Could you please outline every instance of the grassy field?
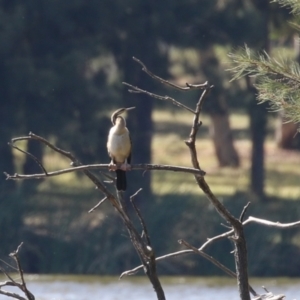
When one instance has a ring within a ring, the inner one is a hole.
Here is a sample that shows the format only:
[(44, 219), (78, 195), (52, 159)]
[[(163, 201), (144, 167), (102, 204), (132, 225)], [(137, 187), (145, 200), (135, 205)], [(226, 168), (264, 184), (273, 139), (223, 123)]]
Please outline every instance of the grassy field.
[[(234, 143), (241, 160), (241, 166), (238, 168), (219, 168), (215, 154), (213, 144), (210, 138), (208, 129), (210, 120), (206, 115), (202, 119), (203, 125), (200, 129), (196, 145), (201, 168), (207, 172), (206, 178), (213, 192), (219, 196), (226, 196), (231, 195), (239, 191), (246, 191), (249, 185), (249, 177), (251, 150), (251, 143), (249, 139), (249, 120), (247, 116), (243, 114), (231, 114), (230, 121), (235, 139)], [(188, 113), (178, 110), (178, 113), (174, 112), (158, 111), (154, 112), (155, 131), (152, 150), (153, 156), (153, 163), (169, 164), (173, 164), (181, 166), (191, 166), (189, 150), (183, 141), (188, 137), (192, 120), (192, 116)], [(269, 133), (265, 146), (266, 174), (266, 191), (268, 195), (283, 198), (300, 199), (300, 152), (296, 151), (290, 151), (278, 149), (273, 138), (274, 119), (270, 117), (268, 128)], [(201, 193), (195, 184), (194, 180), (192, 175), (183, 175), (178, 173), (164, 172), (153, 172), (153, 188), (155, 193), (163, 195), (168, 193), (183, 194), (187, 193), (196, 194)]]

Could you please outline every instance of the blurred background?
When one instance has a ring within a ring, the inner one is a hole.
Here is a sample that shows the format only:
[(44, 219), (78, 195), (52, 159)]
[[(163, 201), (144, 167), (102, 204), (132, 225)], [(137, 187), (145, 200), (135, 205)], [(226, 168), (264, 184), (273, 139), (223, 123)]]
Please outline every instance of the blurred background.
[[(152, 99), (142, 94), (130, 94), (122, 83), (124, 81), (158, 94), (171, 96), (193, 109), (200, 95), (199, 91), (179, 92), (162, 85), (147, 76), (132, 59), (132, 55), (143, 61), (152, 72), (177, 84), (209, 82), (215, 86), (206, 101), (202, 118), (203, 124), (198, 133), (197, 148), (201, 167), (207, 172), (206, 179), (212, 190), (237, 218), (248, 201), (252, 203), (247, 214), (275, 221), (290, 222), (300, 220), (300, 135), (295, 135), (297, 127), (292, 124), (284, 124), (284, 113), (269, 113), (267, 105), (257, 105), (255, 89), (249, 80), (231, 81), (230, 64), (227, 57), (228, 52), (237, 51), (246, 44), (257, 51), (265, 50), (273, 56), (299, 60), (298, 34), (290, 23), (296, 21), (287, 9), (265, 0), (169, 0), (161, 1), (143, 0), (75, 0), (71, 1), (45, 0), (0, 0), (0, 7), (0, 158), (0, 172), (33, 174), (41, 171), (31, 158), (15, 151), (7, 145), (11, 138), (26, 135), (31, 131), (48, 139), (59, 147), (72, 152), (84, 164), (109, 162), (106, 147), (107, 134), (110, 127), (110, 114), (119, 107), (136, 106), (136, 110), (130, 112), (127, 121), (133, 140), (133, 163), (171, 164), (191, 167), (189, 152), (184, 142), (189, 136), (193, 116), (170, 103)], [(118, 274), (140, 263), (120, 219), (108, 202), (89, 215), (87, 211), (99, 202), (101, 195), (83, 175), (73, 173), (45, 180), (19, 181), (6, 181), (3, 174), (0, 180), (0, 258), (5, 259), (23, 240), (22, 261), (26, 273), (96, 274)], [(196, 185), (192, 175), (158, 171), (145, 173), (135, 171), (128, 174), (129, 187), (128, 196), (143, 187), (136, 201), (146, 221), (157, 256), (183, 248), (176, 241), (181, 238), (198, 247), (207, 239), (226, 230), (221, 224), (222, 220)], [(280, 230), (250, 225), (246, 228), (249, 252), (249, 271), (251, 276), (300, 276), (300, 234), (298, 229)], [(218, 275), (223, 273), (202, 258), (190, 255), (159, 262), (159, 274)], [(18, 143), (41, 160), (48, 171), (69, 167), (69, 161), (37, 143)], [(227, 239), (211, 245), (206, 251), (233, 270), (232, 244)]]

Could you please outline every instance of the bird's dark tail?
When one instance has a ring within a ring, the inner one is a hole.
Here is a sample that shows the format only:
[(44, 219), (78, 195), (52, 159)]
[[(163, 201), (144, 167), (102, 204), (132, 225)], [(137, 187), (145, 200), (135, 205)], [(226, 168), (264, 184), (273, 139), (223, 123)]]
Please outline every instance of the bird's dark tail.
[(121, 170), (117, 169), (119, 170), (116, 170), (116, 178), (117, 176), (116, 182), (117, 190), (120, 191), (125, 191), (127, 186), (126, 175), (126, 171)]

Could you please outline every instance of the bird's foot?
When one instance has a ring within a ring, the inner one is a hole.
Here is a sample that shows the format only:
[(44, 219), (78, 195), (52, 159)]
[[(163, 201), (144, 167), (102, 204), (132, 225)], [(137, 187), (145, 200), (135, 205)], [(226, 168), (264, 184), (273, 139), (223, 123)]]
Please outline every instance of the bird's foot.
[(121, 165), (120, 168), (121, 170), (126, 171), (130, 171), (131, 169), (131, 165), (126, 163), (125, 163)]
[(119, 167), (115, 164), (111, 162), (108, 166), (109, 171), (116, 171), (118, 168)]

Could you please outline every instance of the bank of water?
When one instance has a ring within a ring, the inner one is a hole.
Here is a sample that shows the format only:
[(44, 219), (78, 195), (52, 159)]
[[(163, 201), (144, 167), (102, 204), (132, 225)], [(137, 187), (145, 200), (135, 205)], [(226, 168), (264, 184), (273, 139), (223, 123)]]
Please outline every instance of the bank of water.
[[(37, 300), (88, 300), (92, 299), (111, 300), (153, 300), (157, 299), (153, 290), (150, 284), (145, 277), (130, 277), (120, 280), (116, 277), (90, 276), (78, 276), (26, 275), (29, 290), (34, 294)], [(161, 280), (167, 299), (174, 300), (180, 300), (184, 299), (191, 300), (203, 300), (238, 300), (239, 298), (235, 281), (227, 278), (187, 277), (163, 277)], [(262, 284), (274, 293), (282, 293), (286, 295), (286, 300), (300, 300), (300, 279), (279, 278), (268, 279), (264, 278), (258, 279), (251, 279), (251, 284), (257, 293), (263, 293)], [(12, 299), (4, 296), (0, 295), (0, 300)], [(1, 277), (0, 281), (4, 281), (4, 277)], [(5, 289), (12, 291), (12, 289)]]

